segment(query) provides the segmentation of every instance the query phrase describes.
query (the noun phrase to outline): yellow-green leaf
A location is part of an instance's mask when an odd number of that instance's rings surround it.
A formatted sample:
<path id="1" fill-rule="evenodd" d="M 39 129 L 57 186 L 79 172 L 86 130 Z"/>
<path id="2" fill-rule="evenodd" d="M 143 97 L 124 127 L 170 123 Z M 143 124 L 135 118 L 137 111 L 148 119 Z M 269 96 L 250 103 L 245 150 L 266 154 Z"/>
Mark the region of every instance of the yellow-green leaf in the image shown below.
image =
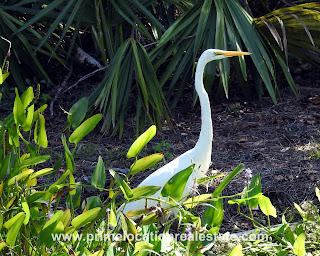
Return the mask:
<path id="1" fill-rule="evenodd" d="M 23 196 L 21 198 L 21 205 L 26 215 L 25 219 L 24 220 L 23 224 L 26 225 L 28 224 L 30 217 L 30 210 L 28 204 Z"/>
<path id="2" fill-rule="evenodd" d="M 13 223 L 8 231 L 7 235 L 6 242 L 11 248 L 15 246 L 15 242 L 20 229 L 23 222 L 25 218 L 25 213 L 22 213 L 22 215 L 20 215 L 18 219 L 16 219 L 14 223 Z"/>
<path id="3" fill-rule="evenodd" d="M 131 146 L 127 154 L 127 158 L 136 157 L 144 146 L 155 136 L 156 132 L 156 126 L 154 125 L 152 125 L 149 129 L 139 136 Z"/>
<path id="4" fill-rule="evenodd" d="M 243 256 L 242 250 L 242 246 L 241 244 L 237 244 L 239 245 L 235 246 L 229 255 L 230 256 Z"/>
<path id="5" fill-rule="evenodd" d="M 101 120 L 102 116 L 101 114 L 96 114 L 85 121 L 72 133 L 69 139 L 70 142 L 73 143 L 77 144 L 90 132 L 94 129 L 99 122 Z"/>
<path id="6" fill-rule="evenodd" d="M 298 256 L 302 256 L 306 255 L 305 244 L 305 234 L 303 233 L 301 233 L 297 238 L 293 246 L 293 253 Z"/>
<path id="7" fill-rule="evenodd" d="M 133 193 L 131 189 L 128 185 L 114 170 L 110 169 L 109 171 L 110 173 L 118 184 L 119 184 L 120 188 L 122 191 L 127 200 L 133 197 Z"/>
<path id="8" fill-rule="evenodd" d="M 139 172 L 147 169 L 152 167 L 157 163 L 163 159 L 163 153 L 157 153 L 145 157 L 138 160 L 134 163 L 131 165 L 129 174 L 134 175 Z"/>
<path id="9" fill-rule="evenodd" d="M 23 179 L 30 175 L 30 174 L 34 172 L 34 170 L 33 169 L 29 169 L 25 171 L 24 171 L 19 174 L 15 176 L 10 179 L 9 178 L 8 185 L 9 186 L 15 184 L 15 180 L 17 180 L 18 181 Z"/>
<path id="10" fill-rule="evenodd" d="M 161 191 L 161 196 L 166 197 L 171 197 L 173 200 L 178 201 L 180 200 L 183 193 L 185 189 L 185 187 L 190 176 L 194 169 L 194 165 L 195 164 L 191 165 L 185 169 L 177 173 L 166 183 Z"/>
<path id="11" fill-rule="evenodd" d="M 77 229 L 85 225 L 96 218 L 99 214 L 101 210 L 101 208 L 99 207 L 92 209 L 85 212 L 81 214 L 72 220 L 71 225 Z"/>
<path id="12" fill-rule="evenodd" d="M 258 203 L 262 212 L 267 216 L 273 216 L 275 219 L 277 216 L 276 210 L 275 208 L 272 204 L 269 198 L 263 195 L 262 195 L 258 197 Z"/>
<path id="13" fill-rule="evenodd" d="M 42 148 L 47 148 L 48 144 L 46 131 L 45 128 L 45 120 L 43 115 L 41 114 L 39 114 L 38 119 L 35 126 L 34 133 L 34 139 L 37 145 L 44 147 Z"/>
<path id="14" fill-rule="evenodd" d="M 96 166 L 91 179 L 91 185 L 94 186 L 102 188 L 104 188 L 106 180 L 105 166 L 103 160 L 101 156 L 99 156 L 97 165 Z"/>
<path id="15" fill-rule="evenodd" d="M 183 204 L 187 209 L 192 208 L 190 207 L 194 207 L 200 203 L 211 197 L 211 193 L 209 194 L 204 194 L 187 199 Z"/>

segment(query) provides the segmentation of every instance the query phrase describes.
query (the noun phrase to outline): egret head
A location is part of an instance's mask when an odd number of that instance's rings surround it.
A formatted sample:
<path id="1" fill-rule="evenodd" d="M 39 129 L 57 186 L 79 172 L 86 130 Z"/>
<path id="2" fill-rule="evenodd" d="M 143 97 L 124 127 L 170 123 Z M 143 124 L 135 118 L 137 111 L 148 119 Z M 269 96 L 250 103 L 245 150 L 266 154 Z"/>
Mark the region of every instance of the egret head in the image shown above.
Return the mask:
<path id="1" fill-rule="evenodd" d="M 204 53 L 200 56 L 208 62 L 215 60 L 218 60 L 230 57 L 237 56 L 245 55 L 249 55 L 252 54 L 248 52 L 234 51 L 228 51 L 216 49 L 209 49 L 204 52 L 202 52 Z"/>

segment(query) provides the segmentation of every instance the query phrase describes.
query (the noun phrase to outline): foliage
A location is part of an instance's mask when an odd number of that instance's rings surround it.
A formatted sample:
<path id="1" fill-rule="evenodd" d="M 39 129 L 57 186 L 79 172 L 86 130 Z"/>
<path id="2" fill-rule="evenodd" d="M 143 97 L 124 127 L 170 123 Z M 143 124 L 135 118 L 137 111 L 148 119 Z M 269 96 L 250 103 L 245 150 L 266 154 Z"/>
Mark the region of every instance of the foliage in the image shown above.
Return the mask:
<path id="1" fill-rule="evenodd" d="M 30 87 L 22 95 L 16 94 L 13 112 L 1 122 L 0 181 L 0 233 L 1 239 L 0 250 L 3 255 L 65 255 L 71 252 L 76 255 L 150 255 L 150 253 L 172 255 L 203 255 L 210 252 L 220 255 L 282 255 L 302 255 L 319 250 L 319 239 L 320 219 L 317 207 L 309 202 L 295 206 L 302 218 L 302 222 L 292 225 L 287 221 L 287 217 L 283 215 L 281 225 L 275 228 L 270 225 L 270 217 L 277 218 L 277 212 L 269 198 L 262 194 L 260 177 L 246 174 L 247 185 L 243 191 L 236 195 L 222 196 L 222 191 L 235 175 L 239 174 L 243 169 L 242 164 L 231 172 L 211 194 L 199 194 L 196 187 L 222 176 L 217 175 L 197 180 L 194 192 L 186 198 L 181 198 L 184 187 L 193 169 L 192 165 L 176 174 L 161 190 L 162 199 L 152 198 L 152 195 L 162 188 L 153 186 L 130 188 L 130 182 L 135 178 L 135 174 L 153 166 L 162 159 L 163 154 L 155 154 L 139 159 L 139 153 L 155 134 L 155 126 L 151 127 L 134 142 L 128 152 L 127 157 L 135 159 L 128 174 L 124 177 L 112 170 L 107 172 L 103 161 L 100 156 L 92 175 L 91 186 L 76 182 L 76 165 L 74 155 L 81 139 L 93 129 L 101 118 L 99 114 L 85 120 L 86 107 L 80 108 L 78 102 L 71 108 L 67 120 L 67 136 L 61 136 L 64 148 L 65 171 L 61 172 L 62 162 L 60 158 L 52 168 L 48 162 L 50 155 L 42 155 L 40 149 L 47 146 L 45 122 L 41 117 L 46 105 L 35 110 L 34 105 L 39 96 Z M 224 199 L 229 199 L 228 203 L 238 205 L 239 213 L 251 221 L 258 232 L 264 232 L 269 236 L 269 241 L 244 241 L 239 238 L 228 242 L 228 246 L 223 246 L 223 241 L 219 240 L 219 230 L 223 216 L 223 203 Z M 159 206 L 131 211 L 125 215 L 121 212 L 125 204 L 140 199 L 159 201 Z M 251 208 L 258 206 L 269 223 L 266 228 L 253 217 Z M 88 187 L 97 191 L 97 195 L 83 199 L 82 187 Z M 205 206 L 206 210 L 201 220 L 195 213 L 198 206 Z M 246 206 L 249 211 L 248 217 L 240 211 L 240 205 Z M 101 191 L 108 192 L 108 197 L 104 199 L 99 195 Z M 179 214 L 169 220 L 170 211 L 174 211 Z M 46 177 L 56 176 L 55 182 L 50 182 Z M 112 178 L 110 184 L 106 184 L 107 175 Z M 316 188 L 316 195 L 320 200 L 320 192 Z M 37 185 L 41 181 L 45 185 Z"/>
<path id="2" fill-rule="evenodd" d="M 96 48 L 83 49 L 100 57 L 96 60 L 106 67 L 104 77 L 99 85 L 89 98 L 89 106 L 94 106 L 102 112 L 104 117 L 103 131 L 122 134 L 124 127 L 124 117 L 133 105 L 136 110 L 136 131 L 142 131 L 146 121 L 157 124 L 159 129 L 162 116 L 169 120 L 167 107 L 176 105 L 192 76 L 195 61 L 199 53 L 208 48 L 217 48 L 250 51 L 252 60 L 246 62 L 242 57 L 236 58 L 231 66 L 229 58 L 207 66 L 204 77 L 206 88 L 210 91 L 213 85 L 217 93 L 223 91 L 228 95 L 229 81 L 236 75 L 244 94 L 250 94 L 247 82 L 249 73 L 253 76 L 260 97 L 263 91 L 262 82 L 275 103 L 278 87 L 276 79 L 276 64 L 280 66 L 294 93 L 296 89 L 288 68 L 288 52 L 305 57 L 314 64 L 310 54 L 305 55 L 306 50 L 317 52 L 318 16 L 319 3 L 314 3 L 284 8 L 254 19 L 249 7 L 256 5 L 251 1 L 242 7 L 239 0 L 163 1 L 144 0 L 114 1 L 61 0 L 49 1 L 20 1 L 11 0 L 0 4 L 0 32 L 13 42 L 15 58 L 11 58 L 12 74 L 19 88 L 23 91 L 24 83 L 18 67 L 23 65 L 47 81 L 51 81 L 37 57 L 40 53 L 55 59 L 65 66 L 68 59 L 74 62 L 80 62 L 75 57 L 83 42 L 85 35 L 91 34 Z M 220 71 L 219 81 L 215 82 L 216 66 Z M 299 48 L 303 42 L 303 49 Z M 21 61 L 19 65 L 17 59 Z"/>

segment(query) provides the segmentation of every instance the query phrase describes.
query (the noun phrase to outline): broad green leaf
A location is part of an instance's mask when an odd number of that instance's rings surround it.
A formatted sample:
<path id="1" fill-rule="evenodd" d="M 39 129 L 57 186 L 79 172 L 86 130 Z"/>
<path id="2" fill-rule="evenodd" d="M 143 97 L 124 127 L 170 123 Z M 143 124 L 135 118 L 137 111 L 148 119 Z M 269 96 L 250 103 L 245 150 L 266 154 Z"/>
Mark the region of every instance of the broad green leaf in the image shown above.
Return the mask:
<path id="1" fill-rule="evenodd" d="M 15 216 L 11 218 L 6 222 L 4 223 L 3 227 L 7 229 L 10 229 L 15 222 L 17 222 L 17 220 L 23 216 L 25 216 L 25 212 L 21 212 L 15 215 Z"/>
<path id="2" fill-rule="evenodd" d="M 67 120 L 72 126 L 73 129 L 76 129 L 81 123 L 84 119 L 86 115 L 88 107 L 88 99 L 89 98 L 85 97 L 79 100 L 73 105 L 69 111 L 69 114 L 71 115 L 68 115 Z"/>
<path id="3" fill-rule="evenodd" d="M 50 174 L 51 174 L 54 169 L 55 168 L 45 168 L 36 172 L 31 175 L 31 178 L 36 178 L 40 176 L 44 176 Z"/>
<path id="4" fill-rule="evenodd" d="M 25 214 L 25 218 L 23 224 L 26 225 L 28 224 L 30 217 L 30 210 L 28 204 L 23 196 L 21 198 L 21 204 L 22 208 L 24 211 L 26 215 Z"/>
<path id="5" fill-rule="evenodd" d="M 71 222 L 71 225 L 77 229 L 78 229 L 83 226 L 92 221 L 98 216 L 101 210 L 101 208 L 99 207 L 87 211 L 74 218 Z"/>
<path id="6" fill-rule="evenodd" d="M 94 129 L 99 122 L 101 120 L 102 116 L 101 114 L 96 114 L 85 121 L 72 133 L 69 139 L 70 142 L 73 143 L 77 144 L 90 132 Z"/>
<path id="7" fill-rule="evenodd" d="M 186 186 L 188 180 L 194 169 L 194 165 L 195 164 L 191 165 L 185 169 L 177 173 L 166 183 L 161 191 L 161 196 L 166 197 L 171 197 L 173 200 L 178 201 L 180 200 L 182 196 Z"/>
<path id="8" fill-rule="evenodd" d="M 156 126 L 154 125 L 152 125 L 149 129 L 139 136 L 131 146 L 127 154 L 127 158 L 136 157 L 145 145 L 155 136 L 156 132 Z"/>
<path id="9" fill-rule="evenodd" d="M 47 227 L 56 222 L 56 224 L 57 226 L 59 221 L 60 222 L 63 216 L 63 213 L 65 213 L 61 210 L 60 210 L 56 212 L 45 224 L 42 229 L 43 230 L 45 230 Z M 54 229 L 55 228 L 51 229 L 54 230 Z"/>
<path id="10" fill-rule="evenodd" d="M 298 256 L 304 256 L 306 255 L 305 244 L 305 234 L 303 233 L 301 233 L 297 238 L 293 246 L 293 253 Z"/>
<path id="11" fill-rule="evenodd" d="M 134 163 L 131 165 L 129 173 L 130 175 L 134 175 L 139 172 L 147 169 L 152 167 L 156 164 L 163 159 L 163 153 L 157 153 L 145 157 L 138 160 Z"/>
<path id="12" fill-rule="evenodd" d="M 63 216 L 63 212 L 61 209 L 54 214 L 48 222 L 46 222 L 39 234 L 38 237 L 38 244 L 43 244 L 49 247 L 53 246 L 54 242 L 55 244 L 57 242 L 53 240 L 52 234 L 58 234 L 63 232 L 64 230 L 64 226 L 61 220 Z"/>
<path id="13" fill-rule="evenodd" d="M 23 125 L 24 121 L 25 121 L 24 108 L 23 104 L 19 95 L 18 92 L 17 88 L 15 88 L 16 97 L 15 98 L 13 110 L 14 118 L 16 125 Z"/>
<path id="14" fill-rule="evenodd" d="M 46 131 L 45 128 L 45 119 L 43 115 L 41 114 L 39 114 L 38 117 L 38 119 L 35 126 L 34 133 L 34 139 L 37 145 L 44 147 L 42 148 L 47 148 L 48 144 Z"/>
<path id="15" fill-rule="evenodd" d="M 31 127 L 32 127 L 34 112 L 34 104 L 31 105 L 31 106 L 28 105 L 34 100 L 34 96 L 33 89 L 34 88 L 30 87 L 21 95 L 21 100 L 25 110 L 28 106 L 30 107 L 26 110 L 27 111 L 27 115 L 25 120 L 23 124 L 22 125 L 23 130 L 26 131 L 30 131 Z"/>
<path id="16" fill-rule="evenodd" d="M 15 245 L 15 243 L 17 236 L 25 218 L 25 213 L 21 214 L 17 220 L 13 223 L 8 231 L 6 239 L 6 242 L 12 249 Z"/>
<path id="17" fill-rule="evenodd" d="M 35 171 L 33 169 L 29 169 L 25 171 L 24 171 L 17 175 L 13 177 L 8 180 L 8 186 L 10 186 L 14 184 L 15 184 L 16 181 L 19 181 L 26 178 L 27 177 L 32 173 Z"/>
<path id="18" fill-rule="evenodd" d="M 275 219 L 277 216 L 276 210 L 275 208 L 272 204 L 269 198 L 263 195 L 258 197 L 258 203 L 261 210 L 266 216 L 270 216 L 270 215 L 274 217 Z"/>
<path id="19" fill-rule="evenodd" d="M 133 193 L 129 186 L 128 185 L 114 170 L 110 169 L 109 171 L 112 176 L 118 184 L 124 195 L 127 200 L 132 198 L 133 197 Z"/>
<path id="20" fill-rule="evenodd" d="M 31 165 L 36 165 L 44 162 L 48 160 L 49 158 L 50 160 L 50 155 L 44 155 L 42 156 L 30 157 L 22 161 L 19 166 L 19 170 L 21 170 L 26 167 L 33 166 Z"/>
<path id="21" fill-rule="evenodd" d="M 85 208 L 87 210 L 93 209 L 99 207 L 103 206 L 102 205 L 102 202 L 99 195 L 95 196 L 88 197 L 83 201 L 82 206 L 83 210 Z"/>
<path id="22" fill-rule="evenodd" d="M 235 246 L 229 255 L 230 256 L 243 256 L 242 250 L 242 246 L 241 244 L 237 244 L 239 245 Z"/>
<path id="23" fill-rule="evenodd" d="M 103 160 L 101 156 L 99 156 L 97 165 L 96 166 L 91 179 L 91 185 L 94 186 L 102 188 L 104 188 L 106 182 L 106 178 L 105 167 Z"/>
<path id="24" fill-rule="evenodd" d="M 135 188 L 132 189 L 133 197 L 129 199 L 135 199 L 141 197 L 147 197 L 152 195 L 159 191 L 161 188 L 162 187 L 154 186 L 143 186 Z"/>
<path id="25" fill-rule="evenodd" d="M 28 196 L 26 201 L 27 201 L 28 204 L 31 204 L 39 199 L 43 198 L 46 193 L 45 191 L 38 191 L 34 193 L 33 193 Z"/>

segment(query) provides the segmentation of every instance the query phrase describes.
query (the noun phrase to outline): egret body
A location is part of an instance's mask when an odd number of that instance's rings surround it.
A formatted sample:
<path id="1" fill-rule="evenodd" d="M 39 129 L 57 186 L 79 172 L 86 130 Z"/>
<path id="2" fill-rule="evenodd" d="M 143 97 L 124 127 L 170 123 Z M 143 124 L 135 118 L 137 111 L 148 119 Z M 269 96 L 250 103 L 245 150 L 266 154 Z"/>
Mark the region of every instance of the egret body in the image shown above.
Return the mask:
<path id="1" fill-rule="evenodd" d="M 172 176 L 188 167 L 192 164 L 195 164 L 194 170 L 187 182 L 182 198 L 190 194 L 192 188 L 192 184 L 195 180 L 205 176 L 211 162 L 212 146 L 213 133 L 210 103 L 208 95 L 204 87 L 203 80 L 203 75 L 206 64 L 212 61 L 234 56 L 247 55 L 251 53 L 235 51 L 226 51 L 215 49 L 208 49 L 202 53 L 198 61 L 195 76 L 195 88 L 198 95 L 201 108 L 201 115 L 202 123 L 199 138 L 194 148 L 189 150 L 177 158 L 173 160 L 156 171 L 139 184 L 139 186 L 158 186 L 163 187 Z M 125 213 L 132 210 L 138 210 L 145 209 L 146 201 L 147 200 L 143 199 L 128 203 L 125 207 L 123 212 Z M 155 206 L 158 202 L 155 200 L 148 200 L 148 207 Z M 152 196 L 152 198 L 159 198 L 161 189 L 157 193 Z"/>

